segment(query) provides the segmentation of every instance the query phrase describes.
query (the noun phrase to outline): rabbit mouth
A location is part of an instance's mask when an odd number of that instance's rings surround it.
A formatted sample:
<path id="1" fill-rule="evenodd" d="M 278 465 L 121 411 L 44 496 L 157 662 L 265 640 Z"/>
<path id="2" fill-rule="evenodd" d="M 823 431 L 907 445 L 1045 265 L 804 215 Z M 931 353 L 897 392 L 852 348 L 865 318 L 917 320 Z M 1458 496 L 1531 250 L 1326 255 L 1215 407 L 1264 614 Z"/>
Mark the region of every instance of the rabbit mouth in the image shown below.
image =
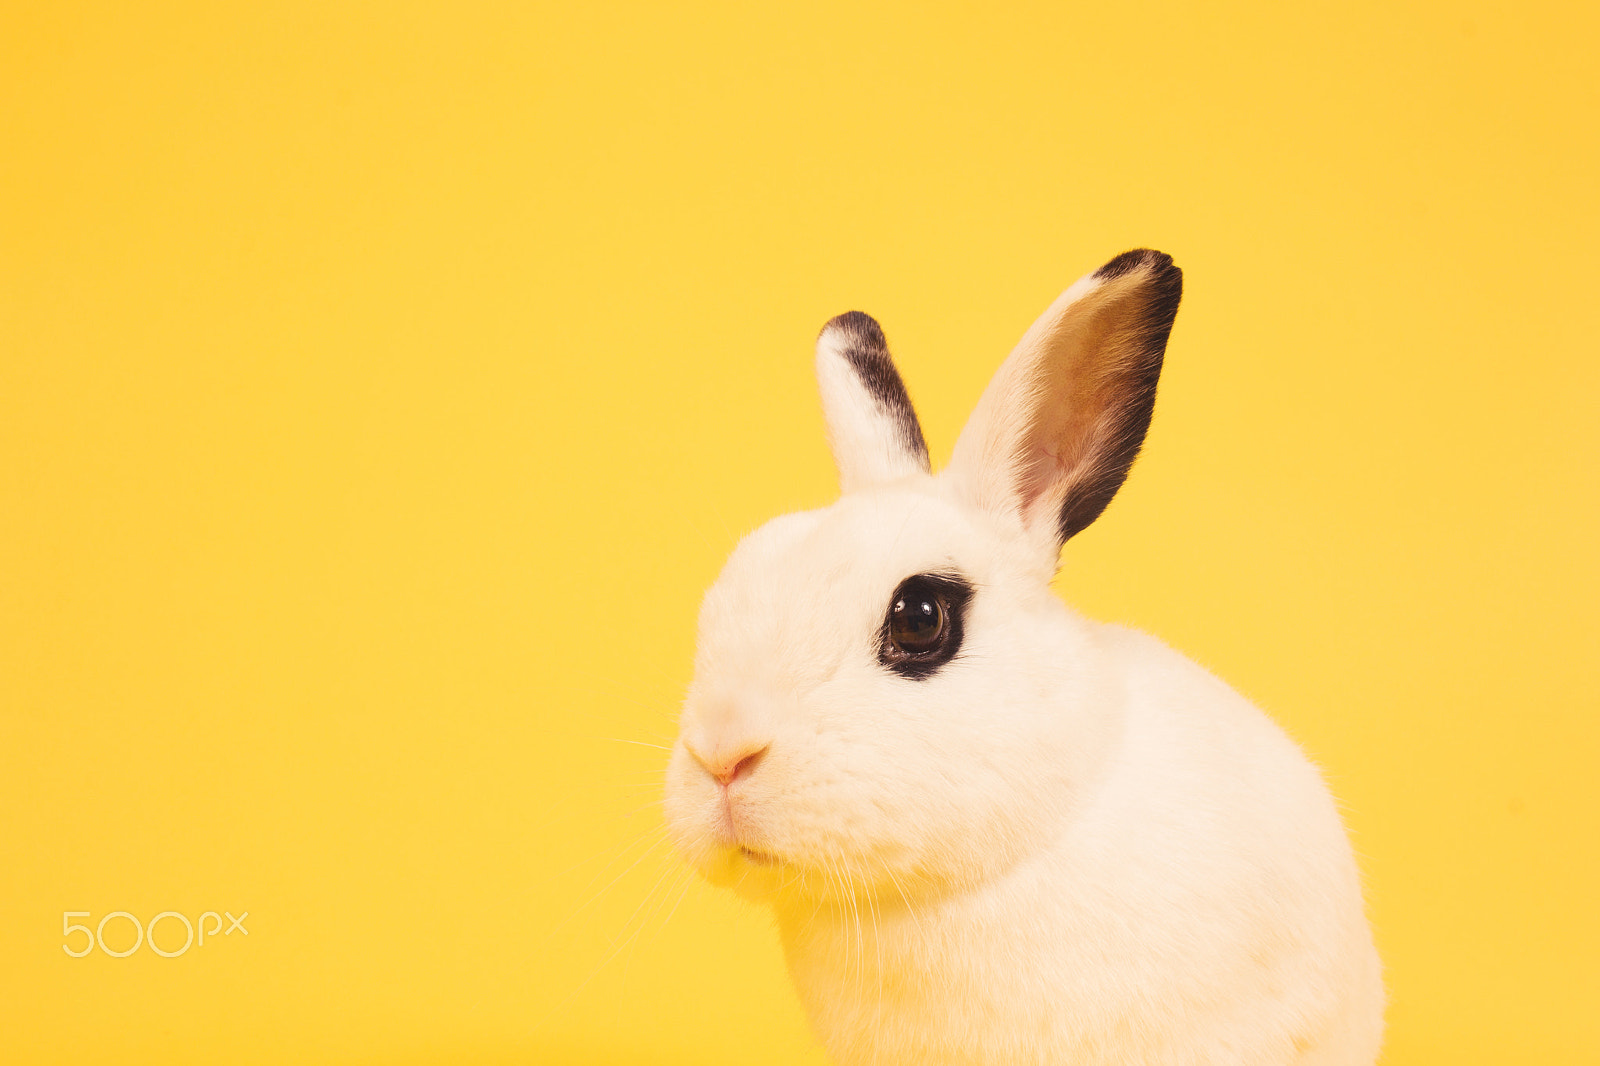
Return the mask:
<path id="1" fill-rule="evenodd" d="M 739 850 L 741 855 L 754 864 L 765 866 L 775 866 L 779 864 L 779 860 L 775 856 L 755 850 L 747 846 L 741 846 Z"/>

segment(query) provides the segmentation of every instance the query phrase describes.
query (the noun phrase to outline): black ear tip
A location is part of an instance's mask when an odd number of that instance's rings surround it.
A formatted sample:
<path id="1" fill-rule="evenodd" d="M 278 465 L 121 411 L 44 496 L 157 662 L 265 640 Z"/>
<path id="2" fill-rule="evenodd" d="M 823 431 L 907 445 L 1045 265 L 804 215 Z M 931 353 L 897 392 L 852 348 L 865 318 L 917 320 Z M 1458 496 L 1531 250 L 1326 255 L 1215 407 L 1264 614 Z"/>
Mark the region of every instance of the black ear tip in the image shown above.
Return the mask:
<path id="1" fill-rule="evenodd" d="M 841 342 L 841 348 L 861 347 L 887 350 L 886 338 L 879 323 L 870 315 L 859 311 L 850 311 L 833 317 L 825 324 L 819 336 L 835 334 Z"/>
<path id="2" fill-rule="evenodd" d="M 1139 271 L 1146 271 L 1159 284 L 1165 286 L 1176 285 L 1181 286 L 1182 273 L 1169 255 L 1152 249 L 1134 249 L 1117 256 L 1095 271 L 1093 277 L 1109 281 Z"/>

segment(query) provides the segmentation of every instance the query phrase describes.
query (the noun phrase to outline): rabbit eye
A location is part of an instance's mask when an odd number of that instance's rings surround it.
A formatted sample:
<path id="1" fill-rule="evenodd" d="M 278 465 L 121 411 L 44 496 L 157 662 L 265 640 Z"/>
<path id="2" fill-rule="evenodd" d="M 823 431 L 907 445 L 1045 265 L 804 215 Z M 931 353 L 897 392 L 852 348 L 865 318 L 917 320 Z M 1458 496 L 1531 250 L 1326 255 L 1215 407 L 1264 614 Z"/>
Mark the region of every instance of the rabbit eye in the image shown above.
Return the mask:
<path id="1" fill-rule="evenodd" d="M 942 598 L 935 594 L 922 594 L 914 592 L 909 595 L 901 595 L 892 606 L 890 614 L 890 639 L 898 649 L 908 654 L 927 653 L 939 644 L 947 630 L 947 607 Z"/>
<path id="2" fill-rule="evenodd" d="M 879 662 L 904 677 L 920 680 L 927 677 L 955 656 L 961 644 L 963 612 L 973 588 L 962 578 L 952 574 L 919 574 L 904 580 L 893 594 L 881 632 Z"/>

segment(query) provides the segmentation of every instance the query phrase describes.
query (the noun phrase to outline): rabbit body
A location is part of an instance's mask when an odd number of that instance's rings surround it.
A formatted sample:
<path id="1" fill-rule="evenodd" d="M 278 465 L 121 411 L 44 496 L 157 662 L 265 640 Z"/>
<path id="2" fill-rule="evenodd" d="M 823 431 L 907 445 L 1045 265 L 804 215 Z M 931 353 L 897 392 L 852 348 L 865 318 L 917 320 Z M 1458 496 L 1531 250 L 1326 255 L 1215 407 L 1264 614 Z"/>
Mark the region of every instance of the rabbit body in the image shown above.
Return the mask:
<path id="1" fill-rule="evenodd" d="M 789 968 L 809 1014 L 839 1063 L 859 1063 L 1306 1064 L 1371 1065 L 1379 1048 L 1383 999 L 1380 969 L 1362 910 L 1358 875 L 1331 799 L 1317 772 L 1274 724 L 1215 677 L 1147 635 L 1073 619 L 1076 638 L 1101 653 L 1100 697 L 1108 700 L 1103 769 L 1053 838 L 980 887 L 925 902 L 890 892 L 815 909 L 797 901 L 776 911 Z"/>
<path id="2" fill-rule="evenodd" d="M 942 475 L 930 473 L 921 434 L 875 324 L 864 316 L 835 319 L 819 344 L 819 380 L 845 494 L 831 507 L 772 520 L 741 542 L 702 606 L 696 668 L 669 766 L 665 810 L 678 849 L 711 880 L 772 905 L 792 977 L 819 1037 L 840 1066 L 875 1064 L 1187 1064 L 1371 1066 L 1382 1034 L 1383 987 L 1351 851 L 1333 801 L 1316 769 L 1273 722 L 1214 676 L 1148 635 L 1082 619 L 1048 589 L 1061 541 L 1097 515 L 1132 462 L 1154 394 L 1155 374 L 1176 307 L 1176 268 L 1160 253 L 1136 252 L 1117 259 L 1063 294 L 1000 370 Z"/>

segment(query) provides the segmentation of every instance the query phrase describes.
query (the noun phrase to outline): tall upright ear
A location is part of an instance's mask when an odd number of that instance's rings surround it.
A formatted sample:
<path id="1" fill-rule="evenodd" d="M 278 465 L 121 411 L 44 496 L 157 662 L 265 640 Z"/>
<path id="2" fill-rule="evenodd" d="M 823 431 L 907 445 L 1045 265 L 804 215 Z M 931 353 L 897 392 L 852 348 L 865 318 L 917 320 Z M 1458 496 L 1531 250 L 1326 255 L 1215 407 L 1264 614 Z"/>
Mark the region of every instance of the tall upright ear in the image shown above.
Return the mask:
<path id="1" fill-rule="evenodd" d="M 839 472 L 842 493 L 930 471 L 929 455 L 920 425 L 902 381 L 890 357 L 883 331 L 873 318 L 861 312 L 847 312 L 828 321 L 818 338 L 816 365 L 829 444 Z"/>
<path id="2" fill-rule="evenodd" d="M 1182 274 L 1168 255 L 1142 248 L 1122 254 L 1068 288 L 1030 328 L 993 378 L 958 440 L 947 475 L 971 501 L 990 511 L 1016 517 L 1054 568 L 1062 544 L 1097 518 L 1121 485 L 1141 447 L 1149 424 L 1165 349 L 1181 296 Z"/>

